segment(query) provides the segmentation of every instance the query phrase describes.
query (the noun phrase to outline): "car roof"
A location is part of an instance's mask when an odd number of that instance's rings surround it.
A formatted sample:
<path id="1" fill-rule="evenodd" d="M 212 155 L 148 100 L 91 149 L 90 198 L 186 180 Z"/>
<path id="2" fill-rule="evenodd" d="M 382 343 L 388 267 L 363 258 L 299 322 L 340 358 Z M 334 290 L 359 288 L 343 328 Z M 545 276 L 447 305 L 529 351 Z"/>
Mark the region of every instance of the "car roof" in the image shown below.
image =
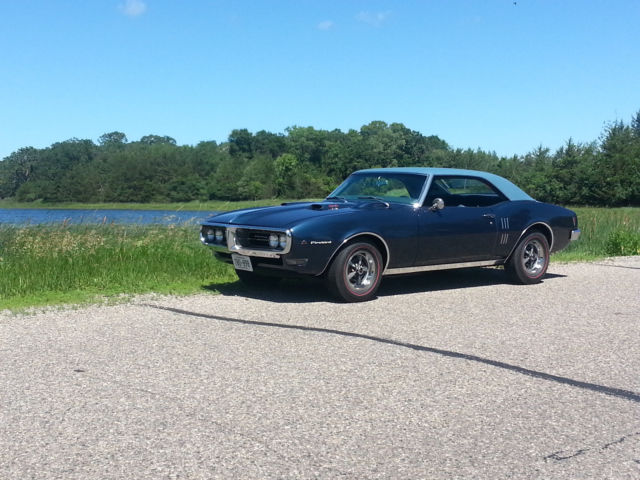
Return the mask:
<path id="1" fill-rule="evenodd" d="M 521 189 L 507 179 L 491 173 L 481 171 L 473 170 L 446 168 L 416 167 L 394 167 L 392 168 L 380 168 L 360 170 L 353 173 L 395 173 L 414 174 L 428 176 L 438 176 L 442 175 L 455 176 L 470 176 L 480 178 L 486 180 L 492 184 L 497 188 L 511 201 L 522 200 L 535 200 Z"/>

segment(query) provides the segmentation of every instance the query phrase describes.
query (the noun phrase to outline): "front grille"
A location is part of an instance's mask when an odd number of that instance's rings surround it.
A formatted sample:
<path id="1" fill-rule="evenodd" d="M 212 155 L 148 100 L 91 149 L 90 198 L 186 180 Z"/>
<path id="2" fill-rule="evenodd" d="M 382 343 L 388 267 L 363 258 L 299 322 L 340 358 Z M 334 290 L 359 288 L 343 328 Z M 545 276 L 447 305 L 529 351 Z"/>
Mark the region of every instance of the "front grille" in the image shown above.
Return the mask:
<path id="1" fill-rule="evenodd" d="M 272 249 L 269 246 L 269 236 L 271 232 L 258 230 L 242 229 L 236 229 L 236 244 L 237 244 L 245 248 L 268 249 Z"/>

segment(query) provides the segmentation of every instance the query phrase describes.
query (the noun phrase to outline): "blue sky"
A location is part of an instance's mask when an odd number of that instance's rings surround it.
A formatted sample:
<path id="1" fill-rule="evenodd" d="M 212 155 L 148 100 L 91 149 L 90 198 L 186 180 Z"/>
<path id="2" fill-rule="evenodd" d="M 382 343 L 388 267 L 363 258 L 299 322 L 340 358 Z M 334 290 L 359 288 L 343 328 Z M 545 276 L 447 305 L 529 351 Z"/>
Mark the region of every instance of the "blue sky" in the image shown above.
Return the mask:
<path id="1" fill-rule="evenodd" d="M 426 135 L 438 135 L 453 147 L 480 148 L 503 155 L 524 154 L 540 145 L 556 150 L 570 138 L 580 142 L 596 141 L 608 121 L 628 121 L 640 108 L 640 3 L 636 0 L 439 0 L 281 0 L 257 1 L 207 0 L 0 0 L 0 159 L 23 146 L 43 147 L 74 137 L 95 140 L 105 132 L 123 131 L 132 142 L 147 134 L 170 135 L 181 145 L 207 140 L 224 141 L 234 127 L 283 133 L 288 126 L 311 126 L 321 129 L 357 129 L 374 120 L 399 122 Z"/>

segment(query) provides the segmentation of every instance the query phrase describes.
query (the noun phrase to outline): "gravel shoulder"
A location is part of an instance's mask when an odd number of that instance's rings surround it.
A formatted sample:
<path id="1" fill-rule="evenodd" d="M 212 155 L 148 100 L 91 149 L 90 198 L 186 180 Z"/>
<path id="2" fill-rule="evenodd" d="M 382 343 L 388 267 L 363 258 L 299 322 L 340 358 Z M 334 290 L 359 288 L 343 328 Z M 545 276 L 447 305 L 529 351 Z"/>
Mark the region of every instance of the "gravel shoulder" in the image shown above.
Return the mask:
<path id="1" fill-rule="evenodd" d="M 640 478 L 640 257 L 622 257 L 593 263 L 551 264 L 548 276 L 537 286 L 507 284 L 502 271 L 495 269 L 435 272 L 413 277 L 385 278 L 377 299 L 363 304 L 335 304 L 317 283 L 285 282 L 279 287 L 254 292 L 234 283 L 218 295 L 205 293 L 187 297 L 139 297 L 125 304 L 52 310 L 25 315 L 0 313 L 0 479 L 257 478 L 542 478 Z"/>

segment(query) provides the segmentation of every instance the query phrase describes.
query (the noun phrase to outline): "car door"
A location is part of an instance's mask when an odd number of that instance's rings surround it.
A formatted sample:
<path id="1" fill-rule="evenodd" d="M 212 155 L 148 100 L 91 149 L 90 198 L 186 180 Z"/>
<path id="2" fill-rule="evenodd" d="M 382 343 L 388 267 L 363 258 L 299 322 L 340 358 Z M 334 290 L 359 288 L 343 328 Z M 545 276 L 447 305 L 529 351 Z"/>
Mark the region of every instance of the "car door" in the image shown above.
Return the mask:
<path id="1" fill-rule="evenodd" d="M 485 181 L 474 177 L 454 176 L 441 176 L 433 179 L 424 203 L 420 210 L 418 232 L 418 251 L 415 265 L 428 265 L 444 263 L 454 263 L 478 261 L 494 259 L 498 233 L 493 205 L 506 200 L 499 191 Z M 444 200 L 444 207 L 440 209 L 431 207 L 436 197 Z"/>

